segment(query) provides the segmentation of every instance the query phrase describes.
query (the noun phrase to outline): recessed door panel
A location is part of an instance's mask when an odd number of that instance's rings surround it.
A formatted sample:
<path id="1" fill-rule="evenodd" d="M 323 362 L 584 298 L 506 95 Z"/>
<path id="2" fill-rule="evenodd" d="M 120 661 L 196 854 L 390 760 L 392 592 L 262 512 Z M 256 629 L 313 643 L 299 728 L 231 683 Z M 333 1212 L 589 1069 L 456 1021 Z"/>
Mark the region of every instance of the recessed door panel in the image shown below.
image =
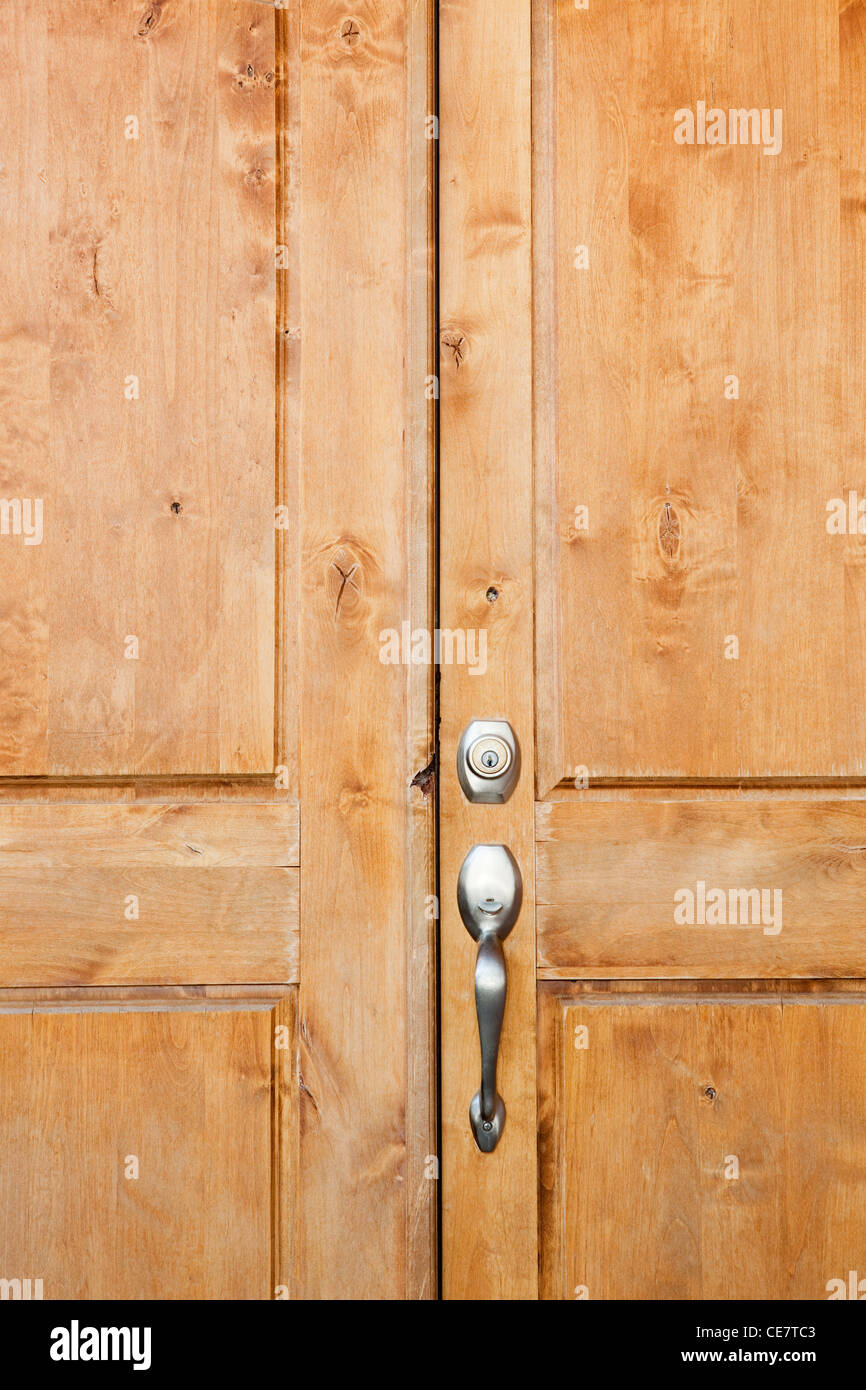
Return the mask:
<path id="1" fill-rule="evenodd" d="M 862 417 L 864 282 L 862 221 L 864 36 L 862 7 L 829 0 L 731 0 L 593 1 L 586 7 L 561 1 L 535 7 L 534 205 L 538 663 L 540 793 L 587 770 L 591 779 L 634 777 L 840 776 L 866 773 L 866 728 L 862 707 L 865 538 L 857 509 L 866 489 Z"/>
<path id="2" fill-rule="evenodd" d="M 542 1296 L 557 1299 L 612 1299 L 811 1300 L 848 1296 L 849 1272 L 858 1268 L 866 1235 L 866 1103 L 856 1082 L 857 1060 L 866 1044 L 866 1016 L 862 994 L 807 993 L 734 995 L 729 988 L 621 995 L 581 993 L 578 987 L 541 987 L 539 1057 L 542 1098 Z"/>
<path id="3" fill-rule="evenodd" d="M 3 1084 L 0 1090 L 0 1254 L 3 1278 L 21 1282 L 25 1297 L 50 1299 L 266 1299 L 289 1296 L 293 1254 L 293 1223 L 285 1219 L 296 1176 L 296 991 L 279 1003 L 231 1000 L 230 992 L 175 993 L 158 1008 L 141 999 L 134 1011 L 92 1010 L 0 1014 Z M 14 1282 L 3 1297 L 22 1297 Z"/>
<path id="4" fill-rule="evenodd" d="M 0 412 L 0 637 L 3 647 L 0 774 L 264 773 L 274 766 L 275 532 L 275 23 L 254 0 L 185 0 L 152 8 L 83 0 L 71 15 L 62 4 L 13 0 L 0 42 L 4 256 L 0 277 L 3 400 Z"/>

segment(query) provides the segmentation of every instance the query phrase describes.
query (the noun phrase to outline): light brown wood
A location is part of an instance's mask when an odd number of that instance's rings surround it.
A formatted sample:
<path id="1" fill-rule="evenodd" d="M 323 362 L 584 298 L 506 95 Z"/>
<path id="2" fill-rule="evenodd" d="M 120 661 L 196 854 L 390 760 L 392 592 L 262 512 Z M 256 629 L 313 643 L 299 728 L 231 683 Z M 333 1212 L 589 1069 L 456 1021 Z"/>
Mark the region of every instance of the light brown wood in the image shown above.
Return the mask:
<path id="1" fill-rule="evenodd" d="M 274 729 L 274 17 L 252 0 L 186 0 L 145 13 L 106 14 L 102 0 L 81 0 L 72 24 L 62 3 L 11 0 L 0 53 L 4 180 L 3 242 L 15 247 L 2 264 L 3 350 L 11 409 L 0 412 L 4 499 L 42 499 L 44 538 L 30 547 L 22 536 L 4 535 L 4 673 L 0 771 L 5 773 L 242 772 L 271 770 Z M 138 658 L 128 657 L 128 638 L 138 638 Z"/>
<path id="2" fill-rule="evenodd" d="M 856 1076 L 866 1033 L 863 993 L 764 993 L 756 995 L 669 993 L 596 996 L 551 985 L 541 987 L 539 1004 L 547 1062 L 542 1075 L 542 1293 L 555 1299 L 827 1299 L 831 1279 L 847 1280 L 866 1235 L 866 1110 Z"/>
<path id="3" fill-rule="evenodd" d="M 785 779 L 763 778 L 706 780 L 691 778 L 658 778 L 653 780 L 627 779 L 601 779 L 586 787 L 575 787 L 573 780 L 558 784 L 545 799 L 545 805 L 559 802 L 582 803 L 600 801 L 654 801 L 659 802 L 679 800 L 723 801 L 818 801 L 863 800 L 866 786 L 861 778 L 801 778 Z"/>
<path id="4" fill-rule="evenodd" d="M 0 882 L 4 870 L 63 869 L 102 867 L 171 867 L 210 868 L 298 866 L 298 810 L 293 805 L 205 804 L 68 805 L 0 804 Z"/>
<path id="5" fill-rule="evenodd" d="M 866 974 L 863 926 L 866 897 L 866 802 L 798 801 L 703 802 L 695 801 L 540 805 L 538 809 L 538 971 L 540 978 L 660 976 L 671 977 L 829 977 Z"/>
<path id="6" fill-rule="evenodd" d="M 49 407 L 51 368 L 50 331 L 50 280 L 45 270 L 51 230 L 51 209 L 45 194 L 51 129 L 43 114 L 49 108 L 48 35 L 49 13 L 47 5 L 9 5 L 0 36 L 0 127 L 4 131 L 2 162 L 5 171 L 0 210 L 4 249 L 0 271 L 0 491 L 3 500 L 46 499 L 51 471 L 51 421 Z M 0 773 L 44 772 L 47 765 L 50 552 L 47 544 L 25 546 L 23 536 L 1 535 L 3 600 L 0 606 L 0 710 Z M 28 81 L 16 84 L 12 74 L 28 73 Z"/>
<path id="7" fill-rule="evenodd" d="M 419 529 L 431 512 L 430 429 L 424 378 L 429 375 L 429 151 L 424 122 L 433 101 L 428 79 L 433 7 L 411 1 L 385 7 L 365 1 L 348 12 L 324 0 L 301 5 L 299 95 L 302 136 L 297 179 L 302 257 L 299 321 L 303 361 L 300 409 L 302 566 L 300 799 L 302 811 L 301 891 L 304 916 L 300 1008 L 301 1119 L 299 1265 L 303 1298 L 408 1298 L 431 1293 L 435 1147 L 430 1068 L 431 876 L 429 870 L 432 798 L 412 780 L 432 761 L 431 668 L 382 664 L 380 634 L 407 621 L 431 628 L 430 555 Z"/>
<path id="8" fill-rule="evenodd" d="M 563 2 L 551 8 L 551 53 L 536 47 L 539 130 L 536 183 L 547 195 L 535 213 L 550 256 L 536 270 L 548 289 L 535 306 L 539 355 L 537 443 L 540 793 L 583 767 L 594 777 L 845 775 L 864 772 L 860 600 L 863 538 L 828 535 L 826 503 L 860 486 L 863 284 L 857 200 L 864 130 L 857 76 L 863 57 L 859 6 L 842 15 L 843 86 L 839 88 L 840 20 L 837 0 L 802 6 L 704 0 L 688 7 L 595 0 L 585 11 Z M 704 99 L 710 107 L 783 110 L 782 151 L 769 158 L 755 145 L 684 146 L 674 141 L 674 114 Z M 588 530 L 575 526 L 576 507 L 589 508 Z M 725 398 L 729 375 L 739 379 L 739 399 Z M 575 268 L 576 247 L 587 247 L 588 269 Z M 847 181 L 840 224 L 840 152 Z M 728 638 L 739 639 L 739 659 L 726 659 Z"/>
<path id="9" fill-rule="evenodd" d="M 409 677 L 406 712 L 406 756 L 413 771 L 409 791 L 409 818 L 405 837 L 407 933 L 406 956 L 407 1066 L 407 1181 L 405 1294 L 412 1299 L 434 1300 L 438 1294 L 439 1213 L 437 981 L 437 921 L 433 907 L 436 886 L 437 730 L 433 667 Z M 424 369 L 425 389 L 408 391 L 409 488 L 407 503 L 407 605 L 412 629 L 429 628 L 434 621 L 437 582 L 436 549 L 436 436 L 438 403 L 430 388 L 438 367 L 436 253 L 436 147 L 430 120 L 436 104 L 436 0 L 412 0 L 407 10 L 408 208 L 407 254 L 410 379 Z"/>
<path id="10" fill-rule="evenodd" d="M 297 808 L 297 798 L 292 796 L 284 785 L 282 776 L 270 774 L 238 777 L 205 776 L 107 777 L 53 778 L 25 777 L 0 779 L 0 803 L 5 804 L 18 801 L 37 803 L 60 802 L 74 804 L 111 802 L 178 804 L 243 801 L 257 803 L 271 802 Z"/>
<path id="11" fill-rule="evenodd" d="M 839 4 L 839 55 L 841 239 L 841 322 L 842 326 L 841 381 L 843 485 L 866 494 L 866 444 L 863 427 L 863 402 L 866 398 L 866 315 L 863 311 L 866 234 L 861 213 L 866 192 L 866 123 L 863 116 L 863 91 L 866 84 L 866 7 L 861 0 Z M 862 536 L 855 534 L 846 537 L 844 612 L 847 663 L 850 681 L 862 689 L 866 674 L 866 576 Z M 862 737 L 862 706 L 852 721 L 851 738 Z"/>
<path id="12" fill-rule="evenodd" d="M 276 406 L 276 546 L 277 568 L 276 617 L 276 705 L 274 767 L 285 768 L 284 784 L 289 796 L 298 797 L 299 713 L 300 690 L 297 675 L 299 656 L 298 600 L 300 572 L 300 529 L 298 523 L 301 451 L 300 420 L 302 354 L 300 309 L 302 267 L 301 204 L 299 189 L 301 129 L 300 86 L 300 0 L 288 0 L 276 13 L 276 128 L 277 152 L 276 243 L 276 353 L 277 375 Z"/>
<path id="13" fill-rule="evenodd" d="M 120 985 L 75 987 L 40 987 L 0 988 L 0 1013 L 10 1013 L 119 1011 L 124 1010 L 151 1012 L 174 1011 L 196 1011 L 220 1009 L 249 1012 L 254 1009 L 274 1010 L 292 992 L 293 985 L 245 985 L 174 985 L 162 986 L 144 985 L 126 986 Z"/>
<path id="14" fill-rule="evenodd" d="M 3 870 L 0 874 L 0 986 L 203 983 L 288 983 L 298 980 L 299 870 L 272 868 L 214 868 L 195 872 L 184 869 L 120 868 Z"/>
<path id="15" fill-rule="evenodd" d="M 272 1159 L 271 1174 L 271 1233 L 272 1255 L 271 1284 L 272 1296 L 281 1301 L 297 1297 L 300 1284 L 296 1259 L 297 1247 L 299 1148 L 299 1118 L 298 989 L 291 989 L 270 1015 L 272 1071 L 271 1086 Z"/>
<path id="16" fill-rule="evenodd" d="M 298 873 L 288 868 L 298 864 L 298 808 L 282 804 L 204 803 L 196 805 L 129 804 L 41 805 L 18 803 L 0 807 L 0 980 L 4 986 L 47 985 L 294 982 L 298 979 Z"/>
<path id="17" fill-rule="evenodd" d="M 531 83 L 532 87 L 532 240 L 533 460 L 535 539 L 535 567 L 550 575 L 555 572 L 559 558 L 559 506 L 556 471 L 550 462 L 556 458 L 557 324 L 557 274 L 550 271 L 556 263 L 555 250 L 557 180 L 552 176 L 556 133 L 554 95 L 551 71 L 555 61 L 554 28 L 559 7 L 531 4 L 532 29 Z M 534 776 L 537 796 L 558 783 L 565 765 L 563 714 L 560 698 L 562 646 L 560 606 L 539 593 L 534 604 L 535 671 L 544 670 L 547 679 L 534 681 L 536 753 Z"/>
<path id="18" fill-rule="evenodd" d="M 599 0 L 490 8 L 445 2 L 441 8 L 442 622 L 450 628 L 480 623 L 472 602 L 493 585 L 490 674 L 474 680 L 442 668 L 444 1286 L 447 1297 L 533 1296 L 529 1267 L 541 1256 L 541 1297 L 611 1298 L 827 1298 L 828 1282 L 856 1268 L 864 1209 L 862 1105 L 845 1108 L 863 1038 L 864 653 L 863 534 L 827 526 L 834 499 L 865 498 L 863 411 L 866 6 L 859 2 Z M 471 1004 L 471 948 L 453 910 L 454 878 L 471 842 L 522 843 L 530 831 L 537 848 L 537 933 L 539 1037 L 503 1038 L 507 1129 L 494 1156 L 469 1163 L 465 1076 L 478 1053 Z M 466 808 L 453 777 L 454 742 L 470 716 L 523 718 L 534 702 L 536 747 L 523 756 L 538 802 Z M 509 1126 L 532 1112 L 538 1101 L 542 1228 L 530 1249 L 513 1232 L 535 1201 L 508 1167 Z M 681 115 L 703 105 L 734 116 L 741 137 L 685 145 L 674 137 Z M 528 516 L 535 534 L 527 574 L 503 557 Z M 535 613 L 535 638 L 509 588 L 515 574 Z M 573 1025 L 591 1014 L 589 1053 L 574 1049 Z M 526 365 L 532 381 L 532 484 L 529 488 Z M 724 1182 L 724 1153 L 741 1154 L 742 1179 Z M 527 1099 L 518 1076 L 537 1065 L 537 1093 Z M 508 651 L 508 681 L 500 681 L 499 652 Z M 531 162 L 531 249 L 526 217 Z M 532 120 L 524 100 L 531 68 Z"/>
<path id="19" fill-rule="evenodd" d="M 290 1136 L 297 1132 L 297 1089 L 288 1084 L 294 1061 L 296 993 L 275 1010 L 64 1014 L 0 1017 L 4 1080 L 0 1093 L 0 1245 L 4 1278 L 42 1280 L 44 1299 L 271 1299 L 293 1261 L 293 1185 L 297 1171 Z M 272 1199 L 279 1202 L 278 1240 L 272 1265 Z M 289 1029 L 287 1050 L 275 1050 L 276 1026 Z"/>
<path id="20" fill-rule="evenodd" d="M 450 1299 L 532 1299 L 537 1291 L 535 1087 L 535 963 L 532 805 L 534 756 L 533 676 L 532 467 L 530 7 L 515 0 L 478 0 L 472 5 L 446 0 L 440 6 L 440 229 L 441 379 L 440 626 L 484 635 L 487 671 L 454 664 L 441 666 L 441 829 L 440 852 L 442 984 L 443 1292 Z M 493 1155 L 477 1151 L 467 1113 L 481 1078 L 473 988 L 476 949 L 457 912 L 455 893 L 460 863 L 475 842 L 506 842 L 520 864 L 524 893 L 522 914 L 506 945 L 508 996 L 499 1067 L 499 1088 L 508 1109 L 504 1134 Z M 512 798 L 502 807 L 468 804 L 457 784 L 455 761 L 458 738 L 472 717 L 508 718 L 521 744 L 524 771 Z"/>
<path id="21" fill-rule="evenodd" d="M 250 0 L 179 0 L 133 11 L 84 0 L 71 19 L 58 0 L 12 0 L 0 40 L 0 223 L 9 249 L 0 272 L 0 415 L 0 532 L 16 498 L 43 497 L 46 522 L 41 546 L 0 533 L 0 1005 L 14 1037 L 2 1070 L 18 1120 L 32 1010 L 59 1039 L 64 1019 L 99 1015 L 98 1048 L 115 1047 L 99 1102 L 110 1119 L 127 1049 L 139 1045 L 142 1016 L 191 1045 L 176 1109 L 152 1108 L 167 1145 L 200 1161 L 208 1146 L 197 1014 L 225 1016 L 224 1105 L 256 1153 L 246 1215 L 233 1151 L 218 1221 L 246 1221 L 257 1259 L 242 1249 L 234 1282 L 204 1271 L 207 1189 L 175 1183 L 173 1240 L 187 1234 L 189 1260 L 164 1274 L 166 1296 L 231 1296 L 254 1274 L 251 1296 L 421 1298 L 435 1293 L 436 1200 L 433 669 L 381 664 L 380 630 L 433 626 L 433 299 L 433 0 L 342 12 L 327 3 L 267 5 Z M 110 1287 L 114 1260 L 127 1259 L 133 1286 L 136 1231 L 116 1222 L 117 1243 L 105 1254 L 114 1209 L 106 1203 L 88 1284 L 70 1269 L 80 1297 Z M 79 1241 L 80 1201 L 63 1192 L 39 1211 L 59 1240 Z M 86 1040 L 64 1068 L 69 1118 L 93 1076 Z M 263 1007 L 290 1027 L 291 1049 L 259 1066 Z M 230 1094 L 249 1085 L 272 1098 L 270 1121 L 243 1126 Z M 300 978 L 301 872 L 303 876 L 304 999 L 284 991 Z M 74 1152 L 68 1185 L 94 1186 Z M 252 1053 L 239 1021 L 255 1010 Z M 154 1273 L 145 1247 L 139 1273 L 144 1288 Z M 124 656 L 127 635 L 139 638 L 138 659 Z"/>

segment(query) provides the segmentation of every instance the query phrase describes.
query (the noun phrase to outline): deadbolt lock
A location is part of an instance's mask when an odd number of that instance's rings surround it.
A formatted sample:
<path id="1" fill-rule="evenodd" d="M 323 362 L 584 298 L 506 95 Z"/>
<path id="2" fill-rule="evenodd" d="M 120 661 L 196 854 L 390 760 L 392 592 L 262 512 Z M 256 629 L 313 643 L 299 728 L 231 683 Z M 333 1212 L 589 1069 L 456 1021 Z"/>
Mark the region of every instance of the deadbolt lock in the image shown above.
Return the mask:
<path id="1" fill-rule="evenodd" d="M 512 761 L 511 749 L 503 739 L 497 736 L 485 735 L 471 743 L 467 751 L 467 757 L 473 771 L 482 777 L 491 778 L 501 776 L 506 772 Z"/>
<path id="2" fill-rule="evenodd" d="M 457 762 L 460 784 L 468 800 L 475 803 L 504 803 L 511 794 L 519 776 L 519 748 L 515 734 L 509 723 L 503 720 L 474 720 L 465 729 L 459 742 Z"/>

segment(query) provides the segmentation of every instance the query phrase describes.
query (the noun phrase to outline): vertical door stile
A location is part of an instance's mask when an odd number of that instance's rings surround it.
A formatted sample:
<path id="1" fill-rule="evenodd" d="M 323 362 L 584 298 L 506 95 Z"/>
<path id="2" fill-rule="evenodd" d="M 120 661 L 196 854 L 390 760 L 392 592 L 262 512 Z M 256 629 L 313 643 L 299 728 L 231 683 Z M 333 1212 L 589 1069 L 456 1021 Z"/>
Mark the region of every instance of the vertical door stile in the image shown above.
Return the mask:
<path id="1" fill-rule="evenodd" d="M 472 5 L 446 0 L 440 7 L 440 141 L 439 158 L 440 300 L 441 810 L 440 855 L 442 980 L 443 1294 L 448 1299 L 533 1299 L 537 1293 L 534 845 L 533 609 L 530 6 L 523 0 L 477 0 Z M 473 988 L 476 948 L 456 909 L 457 876 L 463 859 L 475 843 L 503 843 L 516 858 L 523 880 L 523 909 L 505 945 L 507 995 L 497 1083 L 508 1113 L 502 1137 L 492 1153 L 479 1152 L 470 1127 L 469 1106 L 478 1083 L 480 1061 Z M 509 720 L 520 743 L 523 772 L 510 798 L 502 805 L 468 803 L 457 781 L 456 756 L 460 735 L 472 719 Z"/>

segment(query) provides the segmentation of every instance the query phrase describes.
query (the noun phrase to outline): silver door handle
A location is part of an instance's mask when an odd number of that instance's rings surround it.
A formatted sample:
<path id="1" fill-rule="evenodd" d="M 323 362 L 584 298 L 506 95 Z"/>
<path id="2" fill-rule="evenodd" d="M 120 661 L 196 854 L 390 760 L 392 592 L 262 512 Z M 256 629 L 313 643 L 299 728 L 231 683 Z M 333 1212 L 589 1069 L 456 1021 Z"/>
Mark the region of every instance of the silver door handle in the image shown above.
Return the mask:
<path id="1" fill-rule="evenodd" d="M 509 850 L 504 845 L 475 845 L 467 855 L 461 867 L 457 888 L 458 906 L 465 926 L 478 945 L 475 970 L 475 996 L 481 1055 L 481 1087 L 470 1103 L 470 1123 L 478 1148 L 484 1152 L 493 1152 L 500 1138 L 506 1118 L 505 1105 L 497 1090 L 497 1063 L 507 993 L 507 975 L 503 943 L 517 921 L 522 901 L 522 881 L 518 865 Z"/>

